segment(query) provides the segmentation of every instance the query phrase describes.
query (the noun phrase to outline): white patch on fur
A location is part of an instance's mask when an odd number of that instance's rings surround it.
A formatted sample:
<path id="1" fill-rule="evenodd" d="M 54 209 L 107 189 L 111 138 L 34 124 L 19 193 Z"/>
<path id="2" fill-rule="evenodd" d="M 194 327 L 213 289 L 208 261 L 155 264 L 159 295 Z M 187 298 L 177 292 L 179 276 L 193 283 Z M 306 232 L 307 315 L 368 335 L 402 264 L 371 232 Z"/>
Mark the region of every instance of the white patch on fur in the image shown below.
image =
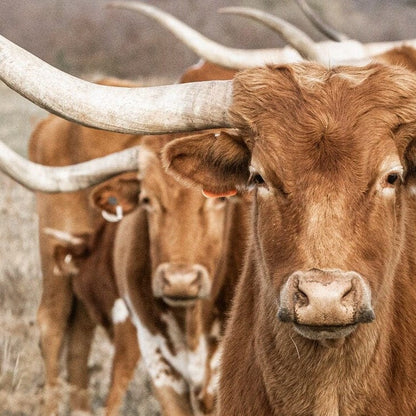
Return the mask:
<path id="1" fill-rule="evenodd" d="M 137 334 L 141 353 L 148 372 L 155 386 L 160 388 L 165 387 L 169 387 L 179 394 L 184 394 L 187 390 L 187 386 L 183 379 L 179 379 L 172 374 L 171 367 L 164 361 L 166 360 L 171 363 L 170 359 L 172 355 L 167 345 L 165 338 L 158 334 L 152 334 L 141 321 L 138 315 L 136 314 L 129 298 L 126 296 L 126 301 L 131 311 L 133 322 L 137 330 Z"/>
<path id="2" fill-rule="evenodd" d="M 60 230 L 48 227 L 44 227 L 42 231 L 45 234 L 53 237 L 64 242 L 75 245 L 80 244 L 81 244 L 85 241 L 81 238 L 77 237 L 70 233 Z"/>
<path id="3" fill-rule="evenodd" d="M 257 189 L 257 195 L 262 198 L 266 198 L 271 196 L 271 191 L 270 193 L 269 189 L 264 186 L 259 186 Z"/>
<path id="4" fill-rule="evenodd" d="M 114 303 L 112 310 L 112 319 L 114 324 L 117 324 L 125 322 L 129 316 L 129 312 L 125 303 L 122 298 L 118 298 Z"/>
<path id="5" fill-rule="evenodd" d="M 166 324 L 169 338 L 173 347 L 173 352 L 169 347 L 166 339 L 161 334 L 152 334 L 141 321 L 139 316 L 135 312 L 128 297 L 125 298 L 131 312 L 133 322 L 137 329 L 140 348 L 143 359 L 149 374 L 156 387 L 170 387 L 179 394 L 183 394 L 190 388 L 203 385 L 205 377 L 206 364 L 208 357 L 208 347 L 205 337 L 200 338 L 197 348 L 193 351 L 189 350 L 186 343 L 186 335 L 182 332 L 173 316 L 169 313 L 162 315 L 161 318 Z M 180 379 L 172 375 L 171 367 L 184 378 Z"/>
<path id="6" fill-rule="evenodd" d="M 72 256 L 71 254 L 67 254 L 64 259 L 65 264 L 69 264 L 72 260 Z"/>

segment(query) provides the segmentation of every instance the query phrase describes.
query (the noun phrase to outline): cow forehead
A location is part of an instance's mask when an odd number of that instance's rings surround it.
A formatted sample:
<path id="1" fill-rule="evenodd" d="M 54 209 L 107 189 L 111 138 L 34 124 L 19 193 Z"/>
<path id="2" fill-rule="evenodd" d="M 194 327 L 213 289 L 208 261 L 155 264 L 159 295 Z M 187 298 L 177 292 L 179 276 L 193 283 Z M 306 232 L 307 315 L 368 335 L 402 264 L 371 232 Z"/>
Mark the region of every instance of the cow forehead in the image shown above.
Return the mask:
<path id="1" fill-rule="evenodd" d="M 306 64 L 303 72 L 286 74 L 280 69 L 268 68 L 262 76 L 253 79 L 242 76 L 244 91 L 240 91 L 238 82 L 235 93 L 238 98 L 231 112 L 240 124 L 247 124 L 252 136 L 252 164 L 272 181 L 284 178 L 290 182 L 306 176 L 310 179 L 326 177 L 333 181 L 358 178 L 365 179 L 390 163 L 400 165 L 400 160 L 392 132 L 402 123 L 411 122 L 416 118 L 416 101 L 413 95 L 416 91 L 414 76 L 377 66 L 360 70 L 354 69 L 337 72 L 314 66 L 312 71 L 306 71 Z"/>

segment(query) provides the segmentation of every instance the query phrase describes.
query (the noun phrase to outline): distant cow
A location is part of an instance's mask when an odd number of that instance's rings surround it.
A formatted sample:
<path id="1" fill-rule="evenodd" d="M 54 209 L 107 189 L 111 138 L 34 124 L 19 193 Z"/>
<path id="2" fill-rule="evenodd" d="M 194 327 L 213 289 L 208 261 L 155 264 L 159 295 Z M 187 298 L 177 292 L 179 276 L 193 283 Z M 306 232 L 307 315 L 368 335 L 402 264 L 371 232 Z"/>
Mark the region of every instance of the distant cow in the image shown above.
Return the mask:
<path id="1" fill-rule="evenodd" d="M 236 195 L 230 199 L 220 198 L 208 199 L 200 193 L 182 185 L 165 173 L 158 155 L 169 137 L 147 137 L 142 144 L 148 150 L 140 160 L 140 187 L 139 208 L 120 222 L 115 241 L 114 265 L 119 289 L 130 310 L 137 331 L 142 356 L 164 415 L 184 415 L 213 414 L 215 407 L 218 368 L 225 322 L 241 266 L 244 253 L 246 222 L 244 212 L 248 203 Z M 206 133 L 201 135 L 215 137 L 215 133 Z M 219 132 L 217 136 L 228 135 Z"/>
<path id="2" fill-rule="evenodd" d="M 84 314 L 74 314 L 74 295 L 70 275 L 63 273 L 55 267 L 54 254 L 57 241 L 42 230 L 49 228 L 74 235 L 93 235 L 101 221 L 99 212 L 89 207 L 89 189 L 76 192 L 54 194 L 36 193 L 37 210 L 39 218 L 39 239 L 43 284 L 42 295 L 38 311 L 38 320 L 40 331 L 40 344 L 45 365 L 47 398 L 45 413 L 53 413 L 57 402 L 57 392 L 53 390 L 59 375 L 59 357 L 69 322 L 71 331 L 84 331 L 84 335 L 72 343 L 72 337 L 68 338 L 68 356 L 70 360 L 71 351 L 88 349 L 93 333 L 94 324 L 86 327 Z M 82 162 L 139 144 L 141 136 L 133 135 L 125 135 L 86 128 L 80 125 L 69 122 L 53 115 L 40 122 L 32 134 L 29 145 L 29 156 L 32 161 L 48 166 L 64 166 Z M 70 372 L 68 376 L 69 383 L 83 388 L 78 395 L 75 390 L 72 394 L 73 408 L 87 408 L 86 392 L 81 391 L 87 387 L 87 381 Z M 108 79 L 101 82 L 108 85 L 133 86 L 133 84 L 113 79 Z"/>
<path id="3" fill-rule="evenodd" d="M 129 318 L 128 310 L 120 299 L 119 292 L 114 278 L 113 255 L 113 244 L 118 224 L 101 219 L 94 232 L 79 235 L 65 233 L 59 230 L 46 228 L 41 231 L 48 235 L 54 247 L 52 260 L 56 276 L 70 280 L 73 294 L 72 310 L 65 330 L 69 346 L 66 359 L 68 376 L 73 388 L 71 402 L 73 409 L 85 407 L 88 400 L 86 392 L 89 383 L 88 370 L 88 359 L 95 327 L 100 324 L 106 331 L 114 346 L 114 352 L 110 388 L 106 403 L 106 415 L 117 415 L 122 399 L 134 373 L 139 356 L 137 333 Z M 139 184 L 136 171 L 131 173 L 120 175 L 100 185 L 93 193 L 97 192 L 101 195 L 111 189 L 112 194 L 105 199 L 113 198 L 117 189 L 117 202 L 126 215 L 137 207 Z"/>

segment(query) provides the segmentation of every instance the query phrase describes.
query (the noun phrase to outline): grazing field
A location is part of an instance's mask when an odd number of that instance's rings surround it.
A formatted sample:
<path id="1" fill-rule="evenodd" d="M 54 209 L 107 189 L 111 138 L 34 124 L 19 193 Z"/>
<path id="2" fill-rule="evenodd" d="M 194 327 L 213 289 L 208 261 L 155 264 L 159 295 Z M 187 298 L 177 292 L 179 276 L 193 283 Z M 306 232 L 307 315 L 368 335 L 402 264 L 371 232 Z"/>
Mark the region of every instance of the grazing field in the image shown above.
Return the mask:
<path id="1" fill-rule="evenodd" d="M 0 231 L 2 237 L 0 241 L 0 416 L 35 416 L 40 414 L 42 385 L 44 381 L 43 365 L 38 344 L 39 334 L 36 322 L 36 313 L 41 291 L 41 277 L 39 263 L 37 239 L 37 216 L 34 208 L 35 202 L 33 194 L 11 180 L 0 172 Z M 46 113 L 14 93 L 5 86 L 0 83 L 0 138 L 22 155 L 26 155 L 27 142 L 33 125 Z M 91 398 L 94 414 L 100 416 L 106 395 L 113 350 L 103 331 L 97 330 L 89 365 L 91 374 Z M 122 414 L 131 416 L 135 415 L 158 416 L 158 404 L 151 395 L 148 378 L 140 365 L 131 384 L 125 401 Z M 61 406 L 60 415 L 69 414 L 64 401 Z M 69 388 L 65 385 L 63 373 L 62 389 L 67 392 Z"/>

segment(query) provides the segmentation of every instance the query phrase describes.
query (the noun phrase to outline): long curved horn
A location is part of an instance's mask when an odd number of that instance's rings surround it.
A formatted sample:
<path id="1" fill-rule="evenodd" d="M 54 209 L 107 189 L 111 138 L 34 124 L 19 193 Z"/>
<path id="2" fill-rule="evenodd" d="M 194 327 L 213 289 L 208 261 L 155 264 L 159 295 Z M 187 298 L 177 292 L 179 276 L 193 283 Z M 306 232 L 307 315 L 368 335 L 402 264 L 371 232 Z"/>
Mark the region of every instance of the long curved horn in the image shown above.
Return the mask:
<path id="1" fill-rule="evenodd" d="M 201 58 L 224 67 L 234 69 L 243 69 L 256 67 L 276 63 L 289 63 L 301 61 L 301 56 L 292 48 L 286 47 L 279 49 L 266 49 L 250 50 L 226 47 L 209 39 L 171 15 L 153 6 L 137 1 L 133 2 L 117 1 L 109 3 L 106 7 L 132 10 L 143 14 L 155 20 L 171 32 L 182 42 Z"/>
<path id="2" fill-rule="evenodd" d="M 301 55 L 326 65 L 332 66 L 341 64 L 362 65 L 369 63 L 369 58 L 387 51 L 392 48 L 404 45 L 408 45 L 416 47 L 416 39 L 390 42 L 377 42 L 365 44 L 359 42 L 355 40 L 345 40 L 341 42 L 326 41 L 324 42 L 317 42 L 313 45 L 308 42 L 302 42 L 302 38 L 290 42 L 292 46 L 297 49 Z M 252 8 L 242 7 L 237 8 L 232 8 L 234 12 L 238 14 L 261 22 L 281 34 L 282 26 L 282 20 L 275 16 Z M 290 36 L 286 39 L 290 41 Z"/>
<path id="3" fill-rule="evenodd" d="M 302 11 L 310 21 L 320 32 L 328 37 L 328 38 L 337 42 L 341 42 L 350 39 L 347 35 L 338 31 L 331 27 L 326 23 L 318 16 L 315 13 L 306 1 L 307 0 L 295 0 Z"/>
<path id="4" fill-rule="evenodd" d="M 300 53 L 303 58 L 310 60 L 317 60 L 319 57 L 316 50 L 316 43 L 305 33 L 293 25 L 278 17 L 269 14 L 257 9 L 245 7 L 227 7 L 217 10 L 221 13 L 226 14 L 234 14 L 249 17 L 271 28 L 275 31 L 287 42 Z"/>
<path id="5" fill-rule="evenodd" d="M 0 140 L 0 169 L 13 179 L 30 190 L 50 193 L 61 192 L 70 192 L 84 189 L 108 179 L 117 174 L 124 172 L 138 169 L 138 158 L 140 150 L 140 146 L 134 147 L 86 162 L 68 166 L 58 167 L 53 167 L 45 166 L 31 162 L 17 154 L 2 142 Z"/>
<path id="6" fill-rule="evenodd" d="M 220 127 L 231 127 L 227 111 L 232 99 L 232 81 L 214 81 L 155 87 L 133 88 L 105 86 L 84 81 L 60 71 L 44 62 L 0 35 L 0 79 L 12 88 L 36 104 L 64 118 L 88 126 L 118 132 L 136 134 L 151 134 L 192 131 Z"/>

